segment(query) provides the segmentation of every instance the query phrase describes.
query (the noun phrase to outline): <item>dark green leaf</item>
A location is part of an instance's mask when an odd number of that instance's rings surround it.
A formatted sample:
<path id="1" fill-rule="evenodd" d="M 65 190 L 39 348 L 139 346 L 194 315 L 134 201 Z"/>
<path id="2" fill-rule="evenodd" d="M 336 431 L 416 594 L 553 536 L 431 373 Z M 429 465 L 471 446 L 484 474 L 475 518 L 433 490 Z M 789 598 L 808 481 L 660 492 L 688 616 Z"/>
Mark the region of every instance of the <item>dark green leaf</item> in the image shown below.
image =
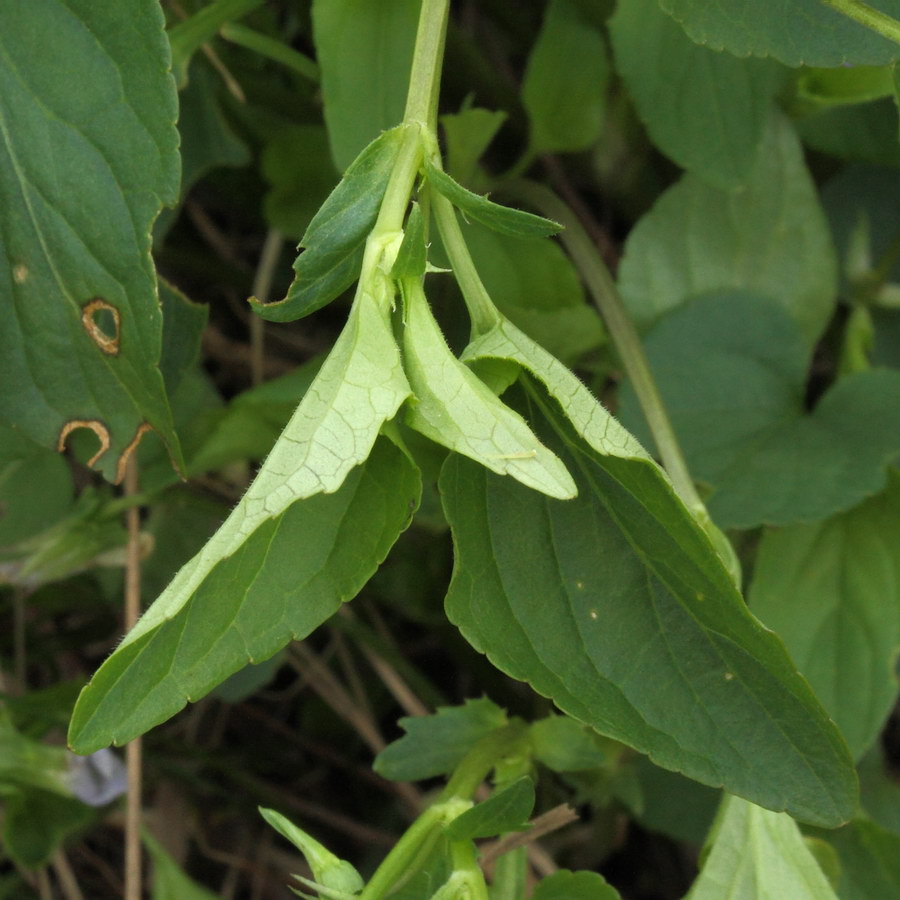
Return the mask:
<path id="1" fill-rule="evenodd" d="M 754 613 L 784 640 L 794 660 L 842 731 L 855 758 L 859 758 L 878 736 L 898 694 L 898 682 L 895 672 L 900 636 L 900 480 L 896 473 L 889 480 L 888 489 L 846 513 L 821 522 L 767 531 L 760 545 L 749 596 Z"/>
<path id="2" fill-rule="evenodd" d="M 726 50 L 738 56 L 772 56 L 790 66 L 806 65 L 832 67 L 844 64 L 881 65 L 900 57 L 900 46 L 836 11 L 819 0 L 757 0 L 750 15 L 745 0 L 722 0 L 713 4 L 703 0 L 661 0 L 662 7 L 679 21 L 693 40 L 717 50 Z M 871 0 L 869 5 L 900 19 L 900 2 L 896 0 Z"/>
<path id="3" fill-rule="evenodd" d="M 594 872 L 580 871 L 574 872 L 562 869 L 539 882 L 532 896 L 532 900 L 620 900 L 620 894 L 600 875 Z"/>
<path id="4" fill-rule="evenodd" d="M 498 233 L 515 237 L 546 237 L 557 233 L 563 228 L 559 224 L 534 214 L 494 203 L 485 196 L 475 194 L 456 182 L 447 174 L 434 166 L 430 161 L 426 160 L 425 165 L 426 176 L 430 185 L 449 200 L 467 217 L 484 225 Z"/>
<path id="5" fill-rule="evenodd" d="M 497 791 L 486 800 L 476 805 L 453 820 L 445 829 L 445 833 L 449 840 L 454 841 L 491 837 L 523 828 L 534 808 L 535 798 L 534 785 L 530 777 L 523 776 Z"/>
<path id="6" fill-rule="evenodd" d="M 317 59 L 320 67 L 325 119 L 330 139 L 333 158 L 339 170 L 343 171 L 360 152 L 383 131 L 398 124 L 402 120 L 421 0 L 314 0 L 312 12 Z"/>
<path id="7" fill-rule="evenodd" d="M 708 840 L 708 852 L 701 871 L 686 900 L 783 900 L 837 900 L 835 893 L 807 846 L 795 822 L 785 814 L 772 812 L 736 797 L 726 797 Z"/>
<path id="8" fill-rule="evenodd" d="M 305 637 L 362 588 L 408 522 L 420 495 L 419 475 L 403 452 L 383 438 L 365 463 L 352 471 L 337 492 L 317 495 L 287 505 L 280 513 L 265 519 L 230 552 L 223 553 L 174 608 L 147 616 L 95 675 L 79 699 L 70 728 L 70 744 L 84 754 L 111 742 L 122 743 L 170 717 L 190 700 L 196 700 L 248 662 L 264 661 L 290 640 Z M 196 558 L 176 578 L 172 586 L 182 585 Z"/>
<path id="9" fill-rule="evenodd" d="M 0 415 L 38 443 L 53 448 L 64 445 L 71 429 L 91 428 L 102 441 L 94 460 L 109 480 L 123 477 L 126 454 L 149 425 L 163 438 L 177 462 L 179 450 L 158 365 L 162 324 L 150 251 L 150 228 L 162 205 L 177 202 L 179 169 L 175 92 L 160 5 L 154 0 L 135 0 L 120 4 L 50 0 L 45 3 L 4 4 L 0 17 L 0 239 L 0 282 L 8 311 L 0 337 L 0 382 L 10 388 L 0 396 Z"/>
<path id="10" fill-rule="evenodd" d="M 898 118 L 896 106 L 893 99 L 884 99 L 862 104 L 831 107 L 797 121 L 796 126 L 801 139 L 812 148 L 839 158 L 876 165 L 900 165 L 900 145 L 898 141 Z"/>
<path id="11" fill-rule="evenodd" d="M 434 715 L 402 718 L 398 723 L 407 733 L 391 744 L 377 756 L 374 762 L 374 770 L 386 778 L 397 781 L 414 781 L 450 773 L 472 747 L 482 738 L 506 724 L 506 714 L 486 697 L 475 700 L 467 700 L 463 706 L 439 708 Z"/>
<path id="12" fill-rule="evenodd" d="M 838 824 L 855 808 L 855 777 L 845 744 L 788 658 L 781 643 L 750 615 L 706 537 L 651 462 L 600 455 L 569 434 L 563 439 L 542 434 L 575 475 L 580 494 L 572 501 L 552 501 L 455 456 L 449 459 L 440 477 L 445 510 L 454 535 L 455 569 L 445 608 L 468 640 L 506 674 L 527 681 L 569 715 L 649 755 L 658 764 L 804 818 Z M 565 430 L 553 414 L 554 428 Z"/>
<path id="13" fill-rule="evenodd" d="M 424 221 L 419 204 L 414 202 L 410 211 L 404 230 L 404 236 L 390 275 L 396 280 L 409 279 L 421 279 L 425 274 L 427 259 L 427 250 L 425 236 Z"/>
<path id="14" fill-rule="evenodd" d="M 286 297 L 281 301 L 263 304 L 251 297 L 251 307 L 266 320 L 281 322 L 291 321 L 314 312 L 333 300 L 354 283 L 359 275 L 365 241 L 375 222 L 403 133 L 401 127 L 384 133 L 367 146 L 345 173 L 343 178 L 313 218 L 300 244 L 301 252 L 294 264 L 296 275 Z"/>
<path id="15" fill-rule="evenodd" d="M 529 150 L 535 154 L 586 150 L 599 138 L 603 122 L 610 69 L 603 35 L 571 0 L 551 0 L 547 7 L 543 25 L 529 57 L 522 86 L 522 99 L 530 120 Z"/>
<path id="16" fill-rule="evenodd" d="M 552 716 L 534 723 L 530 727 L 530 740 L 535 758 L 553 771 L 560 772 L 570 772 L 594 769 L 603 766 L 607 761 L 606 756 L 599 746 L 593 732 L 581 723 L 566 716 Z"/>
<path id="17" fill-rule="evenodd" d="M 880 826 L 900 836 L 900 785 L 895 778 L 892 764 L 887 757 L 884 746 L 879 741 L 858 764 L 861 792 L 861 807 L 865 814 Z"/>
<path id="18" fill-rule="evenodd" d="M 693 43 L 675 21 L 661 10 L 657 0 L 631 0 L 620 4 L 609 25 L 617 66 L 653 141 L 663 153 L 713 186 L 728 189 L 740 184 L 751 171 L 770 116 L 774 96 L 786 79 L 787 70 L 773 61 L 737 57 Z"/>
<path id="19" fill-rule="evenodd" d="M 35 869 L 48 864 L 66 839 L 84 829 L 94 819 L 94 811 L 80 801 L 44 790 L 28 790 L 10 794 L 4 797 L 3 804 L 4 808 L 2 841 L 4 853 L 26 869 Z M 23 893 L 15 895 L 17 899 L 28 895 Z"/>
<path id="20" fill-rule="evenodd" d="M 709 186 L 690 173 L 665 192 L 629 235 L 619 273 L 619 290 L 636 324 L 645 327 L 692 296 L 715 290 L 742 289 L 773 298 L 798 321 L 810 345 L 820 336 L 833 311 L 836 291 L 836 269 L 833 248 L 814 184 L 806 168 L 800 145 L 790 124 L 779 116 L 771 120 L 750 175 L 740 191 L 726 192 Z"/>
<path id="21" fill-rule="evenodd" d="M 217 895 L 198 885 L 190 879 L 173 858 L 149 832 L 143 831 L 143 841 L 153 863 L 153 882 L 152 900 L 214 900 Z"/>
<path id="22" fill-rule="evenodd" d="M 900 373 L 884 369 L 857 373 L 841 379 L 821 398 L 811 414 L 803 408 L 808 357 L 796 326 L 772 303 L 757 297 L 735 294 L 701 298 L 666 317 L 649 334 L 645 345 L 652 369 L 693 475 L 709 486 L 708 509 L 719 526 L 747 528 L 762 524 L 782 525 L 819 520 L 852 507 L 884 488 L 887 465 L 900 450 Z M 645 434 L 631 390 L 625 390 L 620 407 L 621 416 L 640 436 Z"/>

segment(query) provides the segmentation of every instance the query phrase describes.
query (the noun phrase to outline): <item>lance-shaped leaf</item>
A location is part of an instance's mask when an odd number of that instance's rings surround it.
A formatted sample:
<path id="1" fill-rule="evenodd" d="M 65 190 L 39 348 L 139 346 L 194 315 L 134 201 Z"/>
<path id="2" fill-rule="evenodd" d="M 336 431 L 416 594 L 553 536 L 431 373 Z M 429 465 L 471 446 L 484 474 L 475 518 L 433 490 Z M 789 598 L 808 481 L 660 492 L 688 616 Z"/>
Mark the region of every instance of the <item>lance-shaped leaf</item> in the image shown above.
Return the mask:
<path id="1" fill-rule="evenodd" d="M 436 167 L 426 158 L 425 171 L 429 184 L 445 197 L 466 216 L 500 233 L 516 237 L 537 237 L 553 235 L 562 230 L 562 226 L 548 219 L 520 210 L 494 203 L 485 196 L 473 193 L 459 184 L 449 175 Z"/>
<path id="2" fill-rule="evenodd" d="M 535 804 L 535 796 L 534 783 L 530 777 L 522 776 L 504 787 L 496 791 L 492 796 L 464 812 L 445 827 L 445 834 L 449 839 L 454 841 L 488 837 L 523 828 L 532 812 Z"/>
<path id="3" fill-rule="evenodd" d="M 383 424 L 394 415 L 409 391 L 389 322 L 387 308 L 367 292 L 362 291 L 334 348 L 244 497 L 203 549 L 179 571 L 171 583 L 134 627 L 82 696 L 81 707 L 88 710 L 100 704 L 114 677 L 161 631 L 162 645 L 188 616 L 196 598 L 214 591 L 220 564 L 261 566 L 265 555 L 259 542 L 272 539 L 270 532 L 282 533 L 280 523 L 299 500 L 338 491 L 350 472 L 367 458 Z M 201 668 L 193 672 L 203 685 L 202 690 L 177 688 L 180 675 L 168 678 L 161 693 L 165 700 L 151 704 L 152 712 L 136 716 L 129 727 L 142 731 L 174 713 L 187 697 L 204 694 L 248 660 L 267 658 L 285 643 L 291 632 L 285 630 L 279 643 L 263 643 L 264 652 L 246 650 L 238 634 L 223 652 L 225 660 L 214 676 L 204 675 Z M 99 745 L 117 735 L 114 720 L 106 720 Z M 247 588 L 246 572 L 233 588 L 239 596 Z M 73 741 L 79 745 L 78 729 L 86 724 L 87 712 L 79 727 L 73 718 Z M 288 528 L 305 527 L 300 512 L 289 520 L 302 523 Z M 366 567 L 366 578 L 375 567 Z M 196 660 L 184 663 L 189 669 Z M 370 515 L 377 514 L 377 502 Z"/>
<path id="4" fill-rule="evenodd" d="M 432 314 L 420 281 L 407 281 L 403 290 L 406 319 L 403 342 L 405 367 L 414 396 L 405 420 L 408 425 L 438 443 L 475 460 L 498 474 L 510 475 L 529 487 L 554 497 L 567 498 L 575 495 L 574 483 L 560 460 L 539 441 L 521 416 L 509 408 L 466 366 L 454 356 Z"/>
<path id="5" fill-rule="evenodd" d="M 420 496 L 420 476 L 406 455 L 384 437 L 363 465 L 356 467 L 336 493 L 318 495 L 287 505 L 280 513 L 264 519 L 230 554 L 220 554 L 201 582 L 174 598 L 165 593 L 158 603 L 179 600 L 178 606 L 164 617 L 152 612 L 102 666 L 80 696 L 71 721 L 69 739 L 75 752 L 87 753 L 110 743 L 121 744 L 172 716 L 190 700 L 196 700 L 247 663 L 265 660 L 292 639 L 305 637 L 362 588 L 409 521 Z"/>
<path id="6" fill-rule="evenodd" d="M 699 876 L 688 896 L 688 900 L 782 900 L 837 900 L 835 893 L 806 844 L 798 826 L 785 814 L 772 812 L 736 797 L 726 797 L 711 831 L 708 853 Z"/>
<path id="7" fill-rule="evenodd" d="M 176 96 L 160 5 L 154 0 L 135 0 L 114 4 L 46 0 L 42 3 L 6 3 L 0 11 L 0 197 L 0 292 L 7 312 L 0 334 L 0 416 L 42 445 L 62 449 L 71 430 L 84 427 L 96 432 L 101 445 L 93 460 L 109 480 L 123 476 L 126 456 L 149 426 L 159 432 L 177 462 L 179 454 L 159 364 L 162 321 L 150 251 L 150 228 L 161 207 L 177 201 L 179 176 Z"/>
<path id="8" fill-rule="evenodd" d="M 366 239 L 373 228 L 403 134 L 403 129 L 398 127 L 384 133 L 367 146 L 347 170 L 342 179 L 313 218 L 300 243 L 301 252 L 294 264 L 296 275 L 286 297 L 280 301 L 266 304 L 250 297 L 251 305 L 255 312 L 269 321 L 288 322 L 305 316 L 325 306 L 350 287 L 360 274 Z"/>
<path id="9" fill-rule="evenodd" d="M 844 64 L 861 65 L 887 64 L 900 56 L 900 46 L 835 10 L 820 0 L 757 0 L 750 11 L 745 0 L 719 0 L 715 4 L 702 0 L 661 0 L 662 7 L 678 21 L 694 41 L 717 50 L 726 50 L 738 56 L 772 56 L 793 67 L 802 65 L 832 67 Z M 895 17 L 900 17 L 900 2 L 896 0 L 877 0 L 869 4 Z"/>
<path id="10" fill-rule="evenodd" d="M 837 824 L 850 816 L 856 801 L 856 778 L 845 744 L 788 657 L 780 641 L 751 616 L 705 534 L 677 498 L 655 464 L 643 457 L 602 456 L 583 442 L 554 411 L 544 408 L 557 434 L 540 432 L 542 439 L 566 462 L 578 485 L 578 498 L 563 502 L 550 500 L 455 456 L 446 463 L 440 479 L 445 511 L 453 531 L 456 563 L 446 604 L 448 615 L 470 642 L 504 672 L 527 682 L 570 715 L 647 754 L 660 765 L 811 821 Z"/>
<path id="11" fill-rule="evenodd" d="M 895 671 L 900 635 L 900 476 L 890 476 L 888 489 L 850 511 L 820 522 L 767 531 L 761 542 L 749 596 L 754 613 L 784 639 L 796 663 L 843 732 L 856 759 L 875 741 L 896 700 L 899 685 Z"/>

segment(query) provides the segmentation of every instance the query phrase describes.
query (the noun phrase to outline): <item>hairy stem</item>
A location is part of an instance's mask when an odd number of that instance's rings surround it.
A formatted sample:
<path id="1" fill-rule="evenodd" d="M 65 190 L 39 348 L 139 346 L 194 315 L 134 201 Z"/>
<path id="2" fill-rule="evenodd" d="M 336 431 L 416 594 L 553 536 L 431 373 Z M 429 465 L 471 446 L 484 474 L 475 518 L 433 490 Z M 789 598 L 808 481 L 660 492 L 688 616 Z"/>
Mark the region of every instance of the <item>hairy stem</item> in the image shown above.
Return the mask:
<path id="1" fill-rule="evenodd" d="M 860 0 L 820 0 L 826 5 L 845 16 L 868 28 L 891 41 L 900 44 L 900 21 Z"/>

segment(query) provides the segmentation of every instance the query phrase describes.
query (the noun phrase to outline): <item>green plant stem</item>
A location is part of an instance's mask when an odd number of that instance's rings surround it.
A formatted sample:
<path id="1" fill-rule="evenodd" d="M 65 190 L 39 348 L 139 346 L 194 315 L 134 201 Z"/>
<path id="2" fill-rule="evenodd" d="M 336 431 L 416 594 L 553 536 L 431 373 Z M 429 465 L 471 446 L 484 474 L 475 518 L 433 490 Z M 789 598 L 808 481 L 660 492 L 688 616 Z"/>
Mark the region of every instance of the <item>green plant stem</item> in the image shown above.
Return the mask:
<path id="1" fill-rule="evenodd" d="M 261 253 L 252 288 L 253 296 L 263 303 L 268 301 L 275 270 L 283 244 L 283 235 L 276 229 L 272 228 L 267 233 Z M 262 383 L 264 375 L 265 341 L 265 322 L 260 316 L 251 314 L 249 325 L 250 334 L 251 364 L 251 379 L 254 387 Z"/>
<path id="2" fill-rule="evenodd" d="M 696 490 L 650 369 L 641 341 L 627 313 L 611 276 L 598 250 L 587 234 L 574 212 L 548 188 L 526 180 L 519 180 L 508 185 L 509 192 L 532 204 L 544 214 L 566 226 L 560 237 L 585 281 L 589 291 L 602 316 L 641 406 L 664 466 L 678 495 L 696 517 L 709 519 L 705 506 Z"/>
<path id="3" fill-rule="evenodd" d="M 527 852 L 525 847 L 519 847 L 500 857 L 496 862 L 492 884 L 492 900 L 518 900 L 525 895 L 525 890 L 527 867 Z"/>
<path id="4" fill-rule="evenodd" d="M 227 21 L 219 30 L 220 35 L 227 40 L 283 65 L 314 83 L 318 83 L 320 79 L 319 67 L 312 59 L 282 42 L 243 25 Z"/>
<path id="5" fill-rule="evenodd" d="M 472 321 L 472 337 L 486 333 L 500 321 L 496 308 L 490 298 L 479 276 L 458 222 L 456 211 L 448 199 L 436 191 L 430 191 L 434 214 L 443 245 L 460 288 Z"/>
<path id="6" fill-rule="evenodd" d="M 436 132 L 437 120 L 436 116 L 449 8 L 449 0 L 423 0 L 419 19 L 404 117 L 406 123 L 416 122 Z"/>
<path id="7" fill-rule="evenodd" d="M 860 0 L 820 0 L 823 4 L 864 26 L 893 42 L 900 44 L 900 21 Z"/>

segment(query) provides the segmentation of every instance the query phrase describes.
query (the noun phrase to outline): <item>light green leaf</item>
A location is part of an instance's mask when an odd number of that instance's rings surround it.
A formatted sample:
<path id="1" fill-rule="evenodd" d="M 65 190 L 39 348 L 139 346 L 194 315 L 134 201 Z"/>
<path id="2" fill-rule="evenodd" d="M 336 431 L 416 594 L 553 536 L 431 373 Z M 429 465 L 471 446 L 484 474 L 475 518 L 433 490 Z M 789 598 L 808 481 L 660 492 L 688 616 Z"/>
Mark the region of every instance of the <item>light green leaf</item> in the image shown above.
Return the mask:
<path id="1" fill-rule="evenodd" d="M 568 465 L 580 490 L 576 500 L 552 501 L 454 455 L 446 463 L 439 483 L 454 539 L 455 568 L 446 604 L 447 614 L 472 644 L 508 675 L 526 681 L 576 719 L 651 756 L 660 765 L 813 821 L 842 822 L 851 814 L 856 802 L 855 772 L 842 739 L 790 661 L 780 641 L 752 618 L 704 533 L 651 461 L 603 456 L 591 450 L 545 406 L 555 434 L 541 431 L 541 437 Z"/>
<path id="2" fill-rule="evenodd" d="M 832 68 L 808 68 L 801 70 L 796 83 L 797 97 L 817 106 L 829 106 L 862 103 L 891 96 L 894 94 L 892 71 L 893 66 L 855 66 Z"/>
<path id="3" fill-rule="evenodd" d="M 72 793 L 67 782 L 66 752 L 64 748 L 51 746 L 21 734 L 14 726 L 5 710 L 0 709 L 0 786 L 7 787 L 11 785 L 26 788 L 37 788 L 70 797 Z"/>
<path id="4" fill-rule="evenodd" d="M 445 835 L 452 841 L 467 840 L 491 837 L 522 828 L 526 823 L 535 805 L 535 796 L 534 783 L 530 777 L 523 776 L 498 790 L 487 799 L 464 812 L 444 828 Z"/>
<path id="5" fill-rule="evenodd" d="M 882 65 L 900 57 L 900 46 L 836 11 L 819 0 L 757 0 L 750 16 L 745 0 L 722 0 L 714 4 L 701 0 L 661 0 L 662 7 L 682 25 L 693 40 L 717 50 L 726 50 L 738 56 L 772 56 L 790 66 L 803 65 L 833 67 L 847 63 L 855 65 Z M 900 19 L 900 2 L 896 0 L 868 0 L 870 6 Z"/>
<path id="6" fill-rule="evenodd" d="M 143 842 L 153 863 L 153 881 L 152 900 L 214 900 L 218 895 L 198 885 L 186 874 L 172 857 L 156 839 L 146 829 L 142 835 Z"/>
<path id="7" fill-rule="evenodd" d="M 584 871 L 572 871 L 561 869 L 538 883 L 531 900 L 620 900 L 620 895 L 599 873 Z"/>
<path id="8" fill-rule="evenodd" d="M 709 851 L 699 876 L 686 900 L 837 900 L 835 893 L 807 847 L 795 822 L 787 814 L 771 812 L 737 797 L 725 797 L 708 842 Z"/>
<path id="9" fill-rule="evenodd" d="M 250 303 L 256 313 L 269 321 L 286 322 L 305 316 L 319 309 L 339 296 L 359 277 L 366 240 L 374 225 L 404 132 L 401 127 L 382 134 L 363 150 L 311 221 L 300 244 L 301 252 L 294 264 L 296 275 L 286 297 L 280 301 L 264 304 L 251 297 Z"/>
<path id="10" fill-rule="evenodd" d="M 485 697 L 475 700 L 466 700 L 462 706 L 438 708 L 434 715 L 400 718 L 399 724 L 407 734 L 387 746 L 375 759 L 373 767 L 382 777 L 397 781 L 414 781 L 450 773 L 476 743 L 485 736 L 507 724 L 505 712 Z"/>
<path id="11" fill-rule="evenodd" d="M 495 203 L 486 197 L 469 191 L 426 159 L 425 164 L 425 173 L 429 184 L 449 200 L 466 216 L 501 234 L 517 237 L 546 237 L 557 233 L 563 229 L 561 225 L 537 215 Z"/>
<path id="12" fill-rule="evenodd" d="M 516 238 L 499 234 L 477 223 L 462 226 L 468 248 L 487 291 L 500 310 L 519 328 L 557 357 L 565 361 L 576 360 L 605 341 L 604 327 L 595 309 L 587 303 L 581 280 L 572 263 L 557 242 L 536 238 Z"/>
<path id="13" fill-rule="evenodd" d="M 692 296 L 712 290 L 741 289 L 756 292 L 778 301 L 798 322 L 811 345 L 820 335 L 833 311 L 836 291 L 836 268 L 833 248 L 814 184 L 806 168 L 800 146 L 790 124 L 780 116 L 771 120 L 752 170 L 740 192 L 727 192 L 713 188 L 689 173 L 663 195 L 630 233 L 619 272 L 619 289 L 631 315 L 639 326 L 645 327 Z"/>
<path id="14" fill-rule="evenodd" d="M 877 737 L 898 695 L 898 682 L 895 667 L 900 646 L 900 488 L 900 475 L 891 476 L 887 490 L 848 512 L 825 521 L 765 532 L 759 549 L 749 596 L 754 613 L 781 636 L 798 666 L 843 733 L 854 756 L 858 759 Z"/>
<path id="15" fill-rule="evenodd" d="M 86 0 L 46 0 L 42 3 L 4 4 L 0 17 L 0 197 L 0 295 L 8 312 L 0 336 L 0 383 L 8 387 L 0 397 L 0 416 L 35 441 L 52 449 L 64 445 L 70 430 L 88 426 L 102 441 L 94 461 L 109 480 L 123 477 L 126 452 L 149 425 L 163 438 L 177 463 L 180 454 L 158 365 L 162 324 L 150 251 L 150 228 L 162 205 L 177 201 L 179 173 L 176 97 L 160 5 L 153 0 L 100 4 Z"/>
<path id="16" fill-rule="evenodd" d="M 581 151 L 590 147 L 599 137 L 605 114 L 606 95 L 610 69 L 603 35 L 579 9 L 578 5 L 567 0 L 552 0 L 547 7 L 542 27 L 528 60 L 522 87 L 522 97 L 530 122 L 529 150 L 534 154 Z"/>
<path id="17" fill-rule="evenodd" d="M 555 772 L 574 772 L 600 768 L 607 762 L 606 756 L 599 746 L 595 734 L 583 724 L 569 717 L 554 715 L 533 723 L 528 730 L 534 758 Z"/>
<path id="18" fill-rule="evenodd" d="M 358 893 L 364 886 L 363 880 L 355 868 L 348 862 L 339 858 L 324 846 L 285 817 L 273 810 L 260 807 L 259 812 L 268 824 L 300 850 L 312 871 L 314 882 L 323 888 L 349 895 Z M 323 892 L 323 896 L 328 896 L 328 892 Z"/>
<path id="19" fill-rule="evenodd" d="M 762 298 L 738 294 L 705 296 L 664 318 L 648 335 L 645 345 L 651 368 L 693 475 L 708 487 L 707 507 L 720 528 L 749 528 L 760 524 L 785 525 L 822 519 L 854 506 L 884 488 L 887 466 L 900 450 L 900 373 L 880 368 L 843 377 L 824 394 L 810 414 L 804 406 L 808 354 L 795 324 L 776 305 Z M 647 434 L 632 391 L 627 385 L 620 397 L 620 417 L 640 436 Z"/>
<path id="20" fill-rule="evenodd" d="M 839 900 L 869 900 L 900 896 L 900 836 L 864 819 L 858 819 L 843 828 L 832 832 L 822 832 L 821 837 L 837 849 L 840 858 L 841 874 L 838 890 Z"/>
<path id="21" fill-rule="evenodd" d="M 574 484 L 564 465 L 536 438 L 523 418 L 511 410 L 467 367 L 453 356 L 432 314 L 419 281 L 409 281 L 403 287 L 405 318 L 403 343 L 405 367 L 414 396 L 406 415 L 406 424 L 438 443 L 475 460 L 498 474 L 511 476 L 529 487 L 553 497 L 568 498 L 575 495 Z"/>
<path id="22" fill-rule="evenodd" d="M 335 165 L 342 172 L 360 152 L 383 131 L 396 125 L 402 120 L 421 0 L 314 0 L 312 7 L 315 46 L 320 69 L 325 118 Z"/>
<path id="23" fill-rule="evenodd" d="M 365 463 L 352 471 L 338 491 L 285 504 L 279 513 L 265 517 L 228 552 L 221 550 L 213 560 L 202 552 L 176 576 L 176 580 L 94 676 L 79 698 L 70 724 L 69 741 L 75 752 L 87 753 L 112 742 L 120 744 L 169 718 L 189 701 L 201 697 L 247 663 L 265 660 L 292 639 L 302 639 L 362 589 L 406 525 L 418 502 L 421 487 L 418 474 L 405 454 L 386 439 L 380 440 Z M 196 559 L 203 559 L 204 576 L 197 578 Z M 160 611 L 161 602 L 170 606 Z"/>
<path id="24" fill-rule="evenodd" d="M 773 61 L 737 57 L 693 43 L 675 21 L 661 10 L 657 0 L 631 0 L 619 4 L 609 24 L 617 68 L 655 145 L 678 164 L 715 187 L 728 189 L 740 184 L 751 170 L 771 113 L 774 96 L 786 79 L 787 70 Z"/>
<path id="25" fill-rule="evenodd" d="M 391 271 L 391 277 L 397 280 L 408 279 L 420 279 L 424 276 L 427 264 L 427 251 L 424 222 L 420 207 L 418 203 L 413 202 L 404 230 L 404 236 Z"/>

